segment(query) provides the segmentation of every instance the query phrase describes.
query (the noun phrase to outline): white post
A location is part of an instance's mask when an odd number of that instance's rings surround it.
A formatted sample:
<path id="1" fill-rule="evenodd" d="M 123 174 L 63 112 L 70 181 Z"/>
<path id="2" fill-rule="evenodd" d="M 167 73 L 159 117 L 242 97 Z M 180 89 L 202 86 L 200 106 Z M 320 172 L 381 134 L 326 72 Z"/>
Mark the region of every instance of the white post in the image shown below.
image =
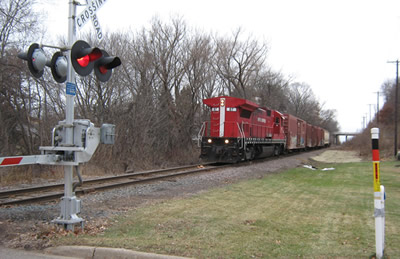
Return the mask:
<path id="1" fill-rule="evenodd" d="M 80 224 L 83 228 L 83 219 L 75 215 L 80 212 L 80 208 L 81 204 L 79 199 L 78 201 L 73 190 L 73 165 L 64 165 L 64 197 L 61 198 L 61 216 L 54 221 L 55 223 L 63 225 L 66 230 L 73 230 L 75 224 Z M 74 108 L 75 86 L 75 73 L 71 61 L 71 50 L 68 50 L 67 54 L 68 64 L 68 68 L 66 88 L 66 118 L 64 127 L 66 127 L 66 136 L 65 145 L 70 147 L 74 146 L 73 137 Z M 69 0 L 68 30 L 68 42 L 70 49 L 76 40 L 76 27 L 75 23 L 76 9 L 76 5 L 73 0 Z M 65 156 L 74 156 L 73 151 L 65 151 Z"/>
<path id="2" fill-rule="evenodd" d="M 74 110 L 74 95 L 68 93 L 66 89 L 66 128 L 66 145 L 73 146 L 73 132 Z M 75 26 L 75 22 L 76 6 L 72 0 L 69 0 L 68 30 L 68 45 L 71 47 L 75 41 L 75 33 L 76 31 Z M 72 187 L 73 185 L 73 166 L 64 166 L 64 175 L 65 181 L 64 194 L 65 198 L 72 197 L 73 195 Z M 68 62 L 67 85 L 69 81 L 69 83 L 75 84 L 75 73 L 74 73 L 71 61 L 71 56 L 70 54 L 71 50 L 68 50 L 67 54 Z"/>
<path id="3" fill-rule="evenodd" d="M 382 184 L 380 187 L 381 193 L 381 197 L 383 210 L 382 225 L 382 249 L 384 252 L 385 246 L 385 197 L 385 188 Z"/>
<path id="4" fill-rule="evenodd" d="M 380 184 L 380 169 L 379 146 L 379 128 L 371 128 L 372 150 L 372 155 L 374 175 L 374 206 L 375 228 L 376 250 L 376 258 L 381 259 L 384 253 L 384 246 L 385 234 L 384 236 L 385 228 L 385 211 L 384 207 L 385 199 L 385 195 L 384 186 Z"/>
<path id="5" fill-rule="evenodd" d="M 384 238 L 385 226 L 385 219 L 384 200 L 383 193 L 381 192 L 377 192 L 379 193 L 375 193 L 374 207 L 375 227 L 376 250 L 376 258 L 380 259 L 381 258 L 383 257 L 384 249 L 384 242 L 385 236 Z M 381 191 L 383 188 L 382 187 L 381 185 Z"/>

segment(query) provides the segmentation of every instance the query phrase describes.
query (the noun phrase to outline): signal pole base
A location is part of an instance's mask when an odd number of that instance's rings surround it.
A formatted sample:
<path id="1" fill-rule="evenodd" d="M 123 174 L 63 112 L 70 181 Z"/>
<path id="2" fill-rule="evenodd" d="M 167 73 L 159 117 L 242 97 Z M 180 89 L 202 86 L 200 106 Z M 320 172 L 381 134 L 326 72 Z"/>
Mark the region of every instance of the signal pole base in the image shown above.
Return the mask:
<path id="1" fill-rule="evenodd" d="M 80 211 L 81 205 L 81 200 L 76 199 L 76 196 L 68 197 L 62 197 L 61 200 L 60 204 L 61 208 L 61 216 L 51 222 L 60 225 L 62 225 L 65 230 L 70 230 L 74 231 L 75 224 L 76 225 L 80 224 L 80 225 L 83 230 L 84 226 L 84 219 L 81 218 L 76 215 L 81 212 Z"/>

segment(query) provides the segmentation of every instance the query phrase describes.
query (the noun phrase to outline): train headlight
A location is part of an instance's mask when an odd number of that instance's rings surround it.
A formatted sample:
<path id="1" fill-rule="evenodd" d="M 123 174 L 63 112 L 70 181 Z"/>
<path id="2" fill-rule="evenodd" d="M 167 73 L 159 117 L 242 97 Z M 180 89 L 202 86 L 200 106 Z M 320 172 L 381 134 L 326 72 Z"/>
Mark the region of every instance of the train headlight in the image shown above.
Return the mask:
<path id="1" fill-rule="evenodd" d="M 225 139 L 224 143 L 225 141 L 225 144 L 229 144 L 229 139 Z"/>
<path id="2" fill-rule="evenodd" d="M 212 143 L 212 139 L 208 139 L 207 141 L 210 145 Z"/>

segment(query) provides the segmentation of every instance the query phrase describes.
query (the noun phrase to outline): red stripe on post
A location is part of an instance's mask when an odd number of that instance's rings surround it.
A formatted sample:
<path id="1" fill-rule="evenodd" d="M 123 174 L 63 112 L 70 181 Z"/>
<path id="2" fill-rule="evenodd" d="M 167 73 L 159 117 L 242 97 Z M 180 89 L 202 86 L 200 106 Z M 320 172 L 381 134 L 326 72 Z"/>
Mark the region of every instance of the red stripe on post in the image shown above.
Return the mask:
<path id="1" fill-rule="evenodd" d="M 0 165 L 11 165 L 18 164 L 22 161 L 23 157 L 15 157 L 13 158 L 5 158 Z"/>
<path id="2" fill-rule="evenodd" d="M 380 157 L 379 156 L 379 149 L 373 149 L 372 152 L 372 160 L 375 161 L 379 161 Z"/>

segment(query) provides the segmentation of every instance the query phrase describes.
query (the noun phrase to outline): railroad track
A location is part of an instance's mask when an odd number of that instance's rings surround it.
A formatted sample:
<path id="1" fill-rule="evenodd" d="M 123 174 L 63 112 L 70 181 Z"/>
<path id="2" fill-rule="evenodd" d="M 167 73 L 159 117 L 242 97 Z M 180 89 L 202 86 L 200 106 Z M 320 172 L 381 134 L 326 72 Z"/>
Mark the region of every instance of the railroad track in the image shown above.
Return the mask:
<path id="1" fill-rule="evenodd" d="M 81 195 L 92 192 L 121 187 L 123 186 L 135 184 L 142 184 L 148 182 L 167 179 L 190 174 L 210 171 L 217 168 L 244 166 L 254 163 L 264 162 L 297 155 L 299 153 L 291 153 L 275 157 L 270 157 L 244 162 L 237 164 L 216 165 L 213 163 L 208 163 L 200 165 L 194 165 L 153 170 L 150 171 L 138 172 L 127 171 L 125 174 L 114 176 L 92 179 L 85 180 L 82 186 L 78 187 L 75 191 L 76 194 Z M 37 202 L 53 200 L 58 199 L 64 195 L 64 184 L 53 184 L 49 185 L 46 185 L 28 188 L 0 191 L 0 206 L 23 204 L 27 204 Z"/>
<path id="2" fill-rule="evenodd" d="M 121 187 L 123 186 L 135 184 L 142 184 L 148 182 L 167 179 L 190 174 L 209 171 L 217 168 L 221 168 L 221 166 L 216 166 L 210 163 L 210 164 L 197 165 L 178 167 L 163 169 L 140 172 L 128 172 L 122 175 L 112 176 L 86 180 L 83 183 L 83 185 L 76 188 L 75 193 L 80 195 L 96 191 Z M 64 195 L 64 184 L 51 184 L 35 187 L 0 191 L 0 206 L 24 204 L 58 199 Z"/>

